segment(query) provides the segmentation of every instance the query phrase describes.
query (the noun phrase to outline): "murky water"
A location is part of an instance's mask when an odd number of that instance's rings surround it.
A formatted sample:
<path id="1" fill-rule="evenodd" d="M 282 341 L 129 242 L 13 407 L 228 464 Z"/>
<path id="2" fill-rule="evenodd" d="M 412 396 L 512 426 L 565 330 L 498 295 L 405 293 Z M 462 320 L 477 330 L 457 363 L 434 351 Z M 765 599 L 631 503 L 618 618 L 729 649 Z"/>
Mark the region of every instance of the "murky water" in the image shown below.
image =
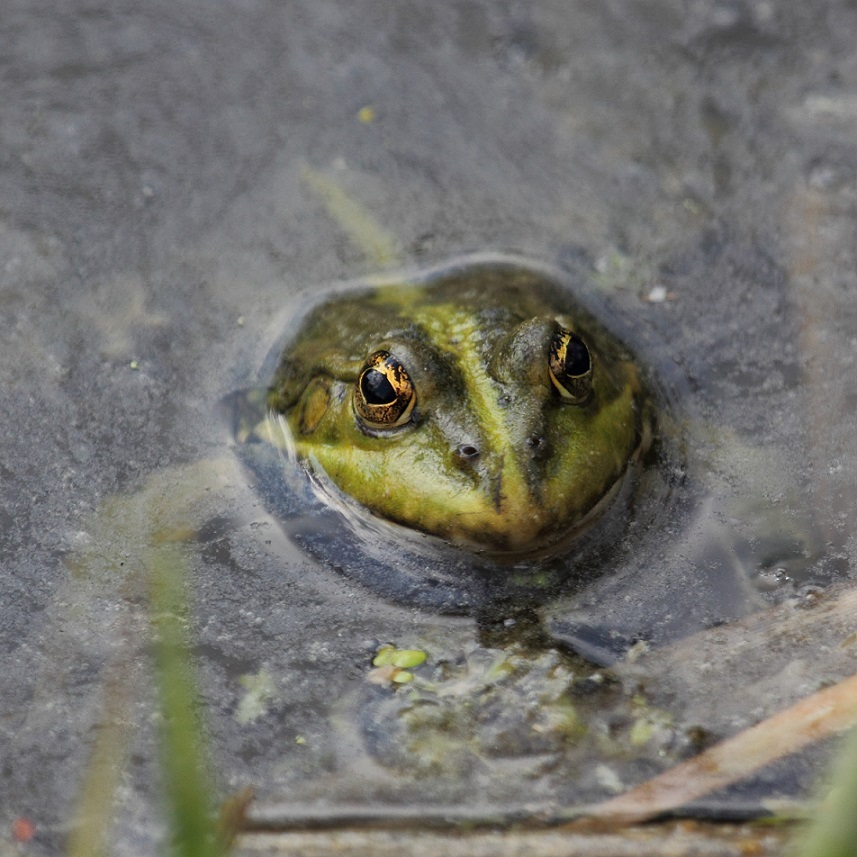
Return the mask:
<path id="1" fill-rule="evenodd" d="M 753 627 L 752 659 L 736 659 L 735 636 L 712 648 L 711 635 L 747 614 L 811 616 L 817 589 L 851 579 L 855 557 L 857 298 L 854 217 L 857 206 L 857 12 L 850 3 L 643 3 L 631 9 L 604 4 L 293 2 L 46 4 L 12 0 L 2 12 L 0 156 L 0 394 L 3 398 L 0 736 L 2 825 L 24 816 L 37 826 L 31 853 L 56 853 L 72 824 L 105 722 L 123 725 L 116 794 L 115 853 L 152 853 L 161 832 L 145 575 L 148 543 L 166 536 L 182 544 L 189 572 L 192 631 L 218 792 L 254 786 L 259 812 L 287 814 L 295 799 L 337 813 L 343 805 L 556 811 L 610 797 L 854 670 L 847 626 L 830 639 L 812 622 L 783 636 L 765 622 Z M 222 403 L 265 380 L 265 358 L 297 313 L 337 284 L 489 250 L 515 253 L 573 273 L 616 318 L 669 400 L 677 470 L 667 516 L 638 508 L 636 528 L 599 579 L 526 617 L 451 615 L 388 597 L 290 540 L 240 460 Z M 808 793 L 825 753 L 812 751 L 761 770 L 753 781 L 702 800 L 702 810 L 742 812 Z M 373 655 L 383 642 L 429 653 L 408 689 L 370 681 Z M 602 668 L 642 640 L 655 652 L 610 674 Z M 710 675 L 740 682 L 727 700 Z"/>

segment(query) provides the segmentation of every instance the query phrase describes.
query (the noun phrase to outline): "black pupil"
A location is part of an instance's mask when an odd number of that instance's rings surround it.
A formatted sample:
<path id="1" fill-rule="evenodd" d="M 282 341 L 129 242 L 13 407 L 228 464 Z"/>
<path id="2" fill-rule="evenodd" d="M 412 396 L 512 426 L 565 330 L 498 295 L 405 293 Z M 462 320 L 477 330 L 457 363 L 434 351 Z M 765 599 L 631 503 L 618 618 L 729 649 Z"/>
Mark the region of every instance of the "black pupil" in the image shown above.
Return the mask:
<path id="1" fill-rule="evenodd" d="M 371 405 L 385 405 L 396 401 L 396 394 L 394 389 L 385 374 L 376 369 L 372 368 L 364 372 L 360 382 L 361 390 L 366 402 Z"/>
<path id="2" fill-rule="evenodd" d="M 565 370 L 568 376 L 574 377 L 583 375 L 589 371 L 591 365 L 589 352 L 587 347 L 581 339 L 575 335 L 571 335 L 566 347 Z"/>

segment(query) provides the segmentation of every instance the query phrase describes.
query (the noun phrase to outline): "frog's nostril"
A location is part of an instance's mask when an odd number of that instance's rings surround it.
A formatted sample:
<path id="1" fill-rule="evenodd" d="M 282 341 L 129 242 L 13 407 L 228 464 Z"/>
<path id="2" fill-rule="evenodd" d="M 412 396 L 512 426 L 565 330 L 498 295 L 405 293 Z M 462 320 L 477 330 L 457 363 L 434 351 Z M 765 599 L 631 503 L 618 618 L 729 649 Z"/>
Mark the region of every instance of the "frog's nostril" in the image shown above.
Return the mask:
<path id="1" fill-rule="evenodd" d="M 458 457 L 464 461 L 471 461 L 479 457 L 480 451 L 478 447 L 472 444 L 465 443 L 458 446 L 456 450 Z"/>
<path id="2" fill-rule="evenodd" d="M 533 459 L 539 461 L 544 460 L 550 456 L 551 452 L 550 444 L 545 437 L 538 435 L 532 435 L 527 441 Z"/>

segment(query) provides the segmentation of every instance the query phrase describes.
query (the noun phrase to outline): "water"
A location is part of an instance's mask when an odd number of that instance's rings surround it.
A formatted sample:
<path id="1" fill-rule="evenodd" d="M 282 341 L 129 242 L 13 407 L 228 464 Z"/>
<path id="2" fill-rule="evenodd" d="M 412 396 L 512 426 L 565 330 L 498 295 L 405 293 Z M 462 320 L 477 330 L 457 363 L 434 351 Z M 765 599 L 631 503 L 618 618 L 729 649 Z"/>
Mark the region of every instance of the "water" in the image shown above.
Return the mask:
<path id="1" fill-rule="evenodd" d="M 808 588 L 850 580 L 855 554 L 857 291 L 853 222 L 857 197 L 855 11 L 849 3 L 648 3 L 620 11 L 609 4 L 290 2 L 63 4 L 12 1 L 1 18 L 0 280 L 3 471 L 0 732 L 4 826 L 24 815 L 36 824 L 33 852 L 56 853 L 76 812 L 106 699 L 122 697 L 127 735 L 113 837 L 116 853 L 153 853 L 163 825 L 158 807 L 145 581 L 147 539 L 169 533 L 185 545 L 192 599 L 191 624 L 219 794 L 253 784 L 260 810 L 294 799 L 426 806 L 458 799 L 519 810 L 531 791 L 540 807 L 566 808 L 642 781 L 702 745 L 696 726 L 716 737 L 732 733 L 851 672 L 842 640 L 795 632 L 782 654 L 763 622 L 737 692 L 728 699 L 693 666 L 678 687 L 667 664 L 646 666 L 649 694 L 641 711 L 620 684 L 590 684 L 601 668 L 554 650 L 553 636 L 606 662 L 642 636 L 659 647 L 750 612 L 802 603 Z M 634 346 L 680 404 L 674 436 L 684 438 L 688 503 L 646 534 L 645 544 L 591 588 L 539 615 L 531 634 L 398 604 L 297 549 L 268 514 L 220 416 L 219 402 L 258 383 L 266 355 L 297 310 L 337 283 L 486 250 L 505 251 L 588 273 L 601 302 L 629 321 Z M 408 696 L 365 681 L 376 645 L 387 642 L 430 653 L 423 692 L 445 717 L 462 761 L 404 749 Z M 782 795 L 804 798 L 822 763 L 812 753 L 777 776 L 761 776 L 726 804 L 740 810 Z M 457 730 L 468 692 L 482 680 L 491 688 L 481 716 L 494 734 Z M 586 739 L 601 722 L 618 736 L 609 764 Z M 508 719 L 542 688 L 547 722 Z M 263 714 L 247 720 L 246 694 L 255 686 Z M 505 686 L 490 665 L 519 677 Z"/>

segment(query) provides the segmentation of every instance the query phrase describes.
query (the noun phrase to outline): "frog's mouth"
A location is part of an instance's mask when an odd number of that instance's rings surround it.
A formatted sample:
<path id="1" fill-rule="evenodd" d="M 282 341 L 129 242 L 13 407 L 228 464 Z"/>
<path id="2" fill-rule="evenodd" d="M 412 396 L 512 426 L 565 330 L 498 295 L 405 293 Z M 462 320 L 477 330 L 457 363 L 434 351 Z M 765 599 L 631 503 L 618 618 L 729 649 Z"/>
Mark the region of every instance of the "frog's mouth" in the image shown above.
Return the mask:
<path id="1" fill-rule="evenodd" d="M 382 544 L 384 554 L 393 549 L 435 558 L 439 553 L 453 552 L 458 563 L 470 557 L 501 566 L 520 565 L 564 553 L 599 521 L 633 480 L 642 459 L 651 446 L 653 433 L 650 421 L 641 426 L 639 442 L 621 473 L 603 492 L 600 498 L 585 514 L 568 524 L 545 527 L 541 518 L 532 512 L 537 503 L 527 491 L 516 485 L 511 495 L 519 499 L 510 503 L 502 454 L 498 456 L 494 470 L 483 482 L 486 510 L 482 525 L 469 519 L 464 526 L 449 508 L 445 511 L 452 523 L 452 536 L 445 536 L 373 512 L 340 488 L 313 453 L 303 460 L 297 453 L 289 425 L 282 415 L 272 412 L 260 434 L 279 450 L 288 467 L 301 469 L 316 499 L 333 510 L 370 553 Z M 481 453 L 476 443 L 465 443 L 456 448 L 455 453 L 470 464 L 480 459 Z"/>
<path id="2" fill-rule="evenodd" d="M 599 574 L 608 555 L 620 542 L 626 527 L 627 510 L 638 489 L 642 447 L 596 505 L 573 526 L 517 548 L 487 547 L 480 542 L 462 540 L 455 543 L 374 515 L 337 487 L 317 464 L 299 464 L 318 503 L 330 517 L 341 557 L 333 562 L 346 577 L 356 579 L 383 597 L 443 612 L 471 614 L 503 604 L 524 609 L 548 602 L 561 594 L 573 591 Z"/>

